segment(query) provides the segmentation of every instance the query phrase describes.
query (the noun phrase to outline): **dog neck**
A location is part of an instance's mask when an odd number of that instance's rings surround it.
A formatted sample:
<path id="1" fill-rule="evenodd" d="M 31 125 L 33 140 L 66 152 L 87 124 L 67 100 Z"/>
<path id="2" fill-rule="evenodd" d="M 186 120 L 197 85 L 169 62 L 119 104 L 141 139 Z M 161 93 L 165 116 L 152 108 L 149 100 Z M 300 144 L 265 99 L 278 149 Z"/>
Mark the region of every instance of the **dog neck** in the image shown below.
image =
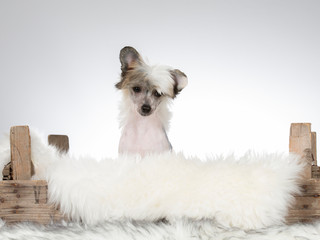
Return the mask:
<path id="1" fill-rule="evenodd" d="M 121 124 L 122 129 L 122 133 L 119 144 L 119 154 L 137 154 L 143 156 L 148 154 L 165 152 L 171 150 L 171 145 L 168 139 L 166 132 L 168 126 L 168 122 L 170 115 L 169 111 L 167 107 L 166 103 L 160 104 L 154 113 L 149 116 L 141 116 L 136 110 L 130 100 L 129 101 L 131 102 L 123 101 L 124 104 L 121 108 L 120 115 L 122 119 Z"/>

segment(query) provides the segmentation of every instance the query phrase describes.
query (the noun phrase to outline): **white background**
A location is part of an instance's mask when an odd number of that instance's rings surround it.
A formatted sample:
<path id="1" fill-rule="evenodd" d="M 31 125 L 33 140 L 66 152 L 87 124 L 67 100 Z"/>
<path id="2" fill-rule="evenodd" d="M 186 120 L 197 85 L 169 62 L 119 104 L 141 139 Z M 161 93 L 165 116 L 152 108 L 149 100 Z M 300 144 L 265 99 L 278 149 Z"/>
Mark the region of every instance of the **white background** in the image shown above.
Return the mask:
<path id="1" fill-rule="evenodd" d="M 260 152 L 287 152 L 290 122 L 311 122 L 313 131 L 320 131 L 320 0 L 271 0 L 171 1 L 167 0 L 157 1 L 148 0 L 140 1 L 84 1 L 0 0 L 0 133 L 6 133 L 12 125 L 30 125 L 45 133 L 67 134 L 70 138 L 71 152 L 78 154 L 88 154 L 96 156 L 116 156 L 120 131 L 118 127 L 118 104 L 122 96 L 113 86 L 119 80 L 120 66 L 118 57 L 120 49 L 127 45 L 133 46 L 152 63 L 162 63 L 180 69 L 188 75 L 189 84 L 176 99 L 172 108 L 173 116 L 169 137 L 175 150 L 202 157 L 213 154 L 243 153 L 250 149 Z"/>

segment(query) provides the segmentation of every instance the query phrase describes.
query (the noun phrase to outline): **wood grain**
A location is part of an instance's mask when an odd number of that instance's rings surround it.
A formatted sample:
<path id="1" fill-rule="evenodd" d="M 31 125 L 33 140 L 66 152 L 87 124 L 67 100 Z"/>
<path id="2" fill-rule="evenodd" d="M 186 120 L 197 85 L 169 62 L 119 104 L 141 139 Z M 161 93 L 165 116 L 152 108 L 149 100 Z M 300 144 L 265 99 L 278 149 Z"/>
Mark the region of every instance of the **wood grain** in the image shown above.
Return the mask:
<path id="1" fill-rule="evenodd" d="M 48 186 L 46 181 L 42 180 L 21 180 L 17 181 L 4 181 L 0 182 L 0 217 L 7 222 L 10 223 L 21 221 L 29 221 L 36 222 L 42 224 L 47 224 L 67 219 L 53 205 L 48 203 L 48 197 L 47 199 L 48 190 Z"/>
<path id="2" fill-rule="evenodd" d="M 310 179 L 312 176 L 312 171 L 311 167 L 314 161 L 312 155 L 312 143 L 311 124 L 309 123 L 292 123 L 290 128 L 289 149 L 290 152 L 295 153 L 301 156 L 303 161 L 306 163 L 305 172 L 304 170 L 303 177 L 306 179 Z"/>
<path id="3" fill-rule="evenodd" d="M 320 210 L 316 210 L 310 209 L 312 210 L 306 209 L 290 209 L 289 212 L 288 216 L 286 218 L 286 223 L 291 224 L 300 222 L 307 223 L 318 220 L 320 215 Z"/>
<path id="4" fill-rule="evenodd" d="M 10 138 L 11 158 L 12 178 L 15 180 L 30 180 L 33 173 L 33 165 L 31 159 L 31 142 L 29 128 L 28 126 L 15 126 L 10 128 Z"/>
<path id="5" fill-rule="evenodd" d="M 48 202 L 48 186 L 46 181 L 38 181 L 30 180 L 33 173 L 33 165 L 31 159 L 31 142 L 29 128 L 28 126 L 15 126 L 10 129 L 11 162 L 4 170 L 5 173 L 10 175 L 10 168 L 11 168 L 13 180 L 0 181 L 0 217 L 8 223 L 27 221 L 36 222 L 42 224 L 46 224 L 63 220 L 68 220 L 56 207 Z M 68 138 L 66 143 L 66 137 L 58 138 L 59 140 L 64 139 L 62 146 L 68 146 Z M 65 147 L 63 149 L 65 152 Z"/>
<path id="6" fill-rule="evenodd" d="M 309 222 L 320 218 L 320 179 L 310 179 L 308 180 L 303 180 L 300 185 L 301 189 L 301 194 L 295 196 L 295 202 L 293 206 L 289 210 L 286 220 L 287 223 L 305 222 Z"/>

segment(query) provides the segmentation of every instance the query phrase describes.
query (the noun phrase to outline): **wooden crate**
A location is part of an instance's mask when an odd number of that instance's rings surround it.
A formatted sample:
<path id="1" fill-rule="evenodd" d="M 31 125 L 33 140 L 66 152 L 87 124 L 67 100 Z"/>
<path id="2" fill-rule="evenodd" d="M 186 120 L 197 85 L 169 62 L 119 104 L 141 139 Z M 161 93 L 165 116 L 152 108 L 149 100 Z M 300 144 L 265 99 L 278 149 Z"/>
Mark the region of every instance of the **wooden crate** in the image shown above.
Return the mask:
<path id="1" fill-rule="evenodd" d="M 0 181 L 0 217 L 8 223 L 23 221 L 30 221 L 42 224 L 48 224 L 52 222 L 57 222 L 66 219 L 61 212 L 52 205 L 48 203 L 48 185 L 46 181 L 42 180 L 30 180 L 35 171 L 31 160 L 31 144 L 29 128 L 28 126 L 15 126 L 10 129 L 11 162 L 7 164 L 3 171 L 4 181 Z M 67 151 L 69 146 L 67 136 L 56 136 L 54 137 L 49 137 L 49 144 L 60 146 L 61 151 Z M 62 145 L 60 140 L 62 140 Z"/>
<path id="2" fill-rule="evenodd" d="M 48 188 L 47 182 L 42 180 L 10 180 L 0 182 L 0 217 L 4 220 L 9 223 L 21 221 L 29 221 L 36 222 L 42 224 L 47 224 L 52 222 L 56 222 L 64 219 L 63 215 L 52 205 L 48 204 L 47 192 Z"/>
<path id="3" fill-rule="evenodd" d="M 30 221 L 42 224 L 46 224 L 67 219 L 61 212 L 48 202 L 47 194 L 48 188 L 47 182 L 42 180 L 30 180 L 34 171 L 31 159 L 31 146 L 30 135 L 28 126 L 15 126 L 10 129 L 11 162 L 3 169 L 4 181 L 0 181 L 0 218 L 9 223 L 24 221 Z M 294 206 L 290 209 L 286 219 L 287 223 L 308 222 L 320 218 L 320 170 L 317 165 L 316 144 L 316 133 L 311 132 L 311 123 L 292 123 L 290 130 L 289 151 L 302 155 L 302 160 L 306 162 L 306 166 L 301 183 L 302 195 L 295 196 L 296 202 Z M 69 147 L 68 137 L 63 135 L 52 135 L 48 137 L 49 144 L 54 145 L 59 148 L 62 153 L 68 151 Z"/>
<path id="4" fill-rule="evenodd" d="M 295 196 L 296 201 L 294 206 L 289 210 L 289 213 L 286 219 L 288 223 L 303 222 L 309 222 L 315 219 L 320 218 L 320 179 L 319 168 L 317 165 L 316 136 L 316 133 L 311 131 L 311 123 L 293 123 L 290 128 L 289 151 L 300 155 L 302 159 L 306 164 L 305 170 L 303 174 L 303 179 L 301 182 L 302 195 L 298 196 Z"/>

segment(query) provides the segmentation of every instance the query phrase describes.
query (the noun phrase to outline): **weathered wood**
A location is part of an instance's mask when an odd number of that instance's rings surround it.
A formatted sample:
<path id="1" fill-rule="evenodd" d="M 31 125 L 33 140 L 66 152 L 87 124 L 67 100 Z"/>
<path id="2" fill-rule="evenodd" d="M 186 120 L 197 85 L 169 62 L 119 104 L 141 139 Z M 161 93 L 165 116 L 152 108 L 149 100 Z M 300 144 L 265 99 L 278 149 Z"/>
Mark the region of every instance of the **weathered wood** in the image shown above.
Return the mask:
<path id="1" fill-rule="evenodd" d="M 52 204 L 48 204 L 47 191 L 48 187 L 46 181 L 40 180 L 21 180 L 17 181 L 4 181 L 0 182 L 0 217 L 4 220 L 9 223 L 20 221 L 29 221 L 36 222 L 42 224 L 47 224 L 51 222 L 60 221 L 66 219 Z"/>
<path id="2" fill-rule="evenodd" d="M 316 210 L 320 210 L 320 196 L 314 196 L 306 197 L 308 196 L 305 196 L 301 197 L 295 197 L 296 202 L 295 205 L 295 210 L 304 209 Z"/>
<path id="3" fill-rule="evenodd" d="M 290 209 L 289 212 L 288 216 L 286 218 L 286 223 L 291 224 L 299 222 L 306 223 L 314 221 L 319 219 L 320 214 L 320 210 L 316 210 L 312 209 L 311 210 L 307 209 Z"/>
<path id="4" fill-rule="evenodd" d="M 311 167 L 314 161 L 312 155 L 312 143 L 311 124 L 309 123 L 292 123 L 291 126 L 290 130 L 289 147 L 289 151 L 293 153 L 299 154 L 306 163 L 305 172 L 304 170 L 303 176 L 306 180 L 311 178 L 311 174 L 312 172 Z"/>
<path id="5" fill-rule="evenodd" d="M 314 178 L 319 179 L 320 177 L 320 167 L 318 166 L 312 166 L 312 178 Z"/>
<path id="6" fill-rule="evenodd" d="M 54 146 L 62 153 L 67 153 L 69 150 L 69 139 L 67 135 L 49 135 L 48 138 L 48 143 L 53 146 Z"/>
<path id="7" fill-rule="evenodd" d="M 12 173 L 13 181 L 0 181 L 0 217 L 8 223 L 24 221 L 30 221 L 42 224 L 46 224 L 67 219 L 59 210 L 51 204 L 48 203 L 48 186 L 46 181 L 36 181 L 30 180 L 33 173 L 33 165 L 31 159 L 31 143 L 30 134 L 28 126 L 15 126 L 10 129 L 11 162 L 5 167 L 4 172 L 8 179 L 10 179 L 10 170 Z M 52 136 L 48 138 L 50 142 L 63 152 L 67 152 L 69 148 L 68 136 Z"/>
<path id="8" fill-rule="evenodd" d="M 320 195 L 320 179 L 308 179 L 310 180 L 305 180 L 301 182 L 301 195 L 299 196 L 309 196 Z"/>
<path id="9" fill-rule="evenodd" d="M 11 154 L 11 158 L 12 178 L 15 180 L 30 180 L 33 173 L 33 165 L 31 159 L 31 142 L 29 128 L 28 126 L 15 126 L 10 128 L 10 140 Z"/>
<path id="10" fill-rule="evenodd" d="M 301 194 L 296 196 L 295 197 L 295 202 L 293 206 L 289 210 L 288 216 L 286 218 L 286 222 L 288 223 L 305 222 L 309 222 L 320 218 L 320 179 L 310 179 L 308 180 L 303 180 L 301 183 Z"/>

